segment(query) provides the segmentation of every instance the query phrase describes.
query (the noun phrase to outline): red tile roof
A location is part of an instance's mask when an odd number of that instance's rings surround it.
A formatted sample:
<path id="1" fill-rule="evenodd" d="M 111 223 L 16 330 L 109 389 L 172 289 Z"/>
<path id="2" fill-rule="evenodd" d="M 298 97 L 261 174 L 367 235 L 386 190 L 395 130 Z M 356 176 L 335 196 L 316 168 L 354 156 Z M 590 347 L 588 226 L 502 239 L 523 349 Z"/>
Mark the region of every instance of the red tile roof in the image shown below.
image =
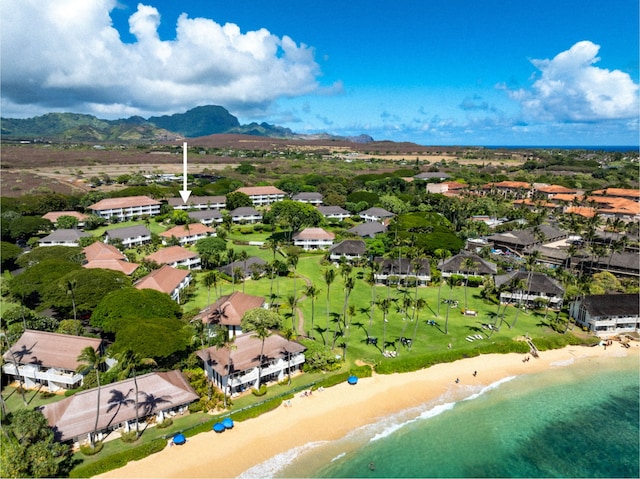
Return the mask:
<path id="1" fill-rule="evenodd" d="M 111 245 L 97 241 L 82 249 L 87 261 L 112 259 L 123 260 L 126 258 L 124 254 L 119 251 L 118 249 Z"/>
<path id="2" fill-rule="evenodd" d="M 249 196 L 260 195 L 286 195 L 285 192 L 273 186 L 258 186 L 254 187 L 241 187 L 235 191 L 243 193 Z"/>
<path id="3" fill-rule="evenodd" d="M 174 268 L 168 265 L 164 265 L 159 269 L 153 271 L 149 274 L 138 281 L 134 286 L 138 289 L 153 289 L 171 295 L 176 288 L 191 273 L 187 270 Z"/>
<path id="4" fill-rule="evenodd" d="M 81 222 L 87 219 L 88 215 L 79 212 L 73 211 L 56 211 L 54 212 L 49 212 L 42 216 L 43 219 L 47 219 L 54 223 L 56 223 L 60 217 L 65 216 L 69 216 L 73 217 L 77 219 Z"/>
<path id="5" fill-rule="evenodd" d="M 230 326 L 239 326 L 243 315 L 249 310 L 262 307 L 265 301 L 263 297 L 249 295 L 241 292 L 235 292 L 230 295 L 222 296 L 216 302 L 199 313 L 196 317 L 208 324 L 218 321 L 223 325 Z"/>
<path id="6" fill-rule="evenodd" d="M 303 230 L 294 234 L 293 237 L 294 240 L 331 240 L 335 239 L 335 234 L 327 231 L 321 228 L 312 228 L 310 227 Z"/>

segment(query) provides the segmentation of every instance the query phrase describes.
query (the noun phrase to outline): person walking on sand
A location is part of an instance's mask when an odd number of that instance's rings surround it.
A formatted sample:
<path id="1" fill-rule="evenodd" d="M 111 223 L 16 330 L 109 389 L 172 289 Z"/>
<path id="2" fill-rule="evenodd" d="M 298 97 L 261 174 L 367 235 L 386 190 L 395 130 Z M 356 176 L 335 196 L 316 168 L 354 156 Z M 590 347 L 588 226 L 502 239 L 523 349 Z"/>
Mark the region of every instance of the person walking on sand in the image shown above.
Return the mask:
<path id="1" fill-rule="evenodd" d="M 474 371 L 473 374 L 474 377 L 478 376 L 477 375 L 477 371 Z"/>

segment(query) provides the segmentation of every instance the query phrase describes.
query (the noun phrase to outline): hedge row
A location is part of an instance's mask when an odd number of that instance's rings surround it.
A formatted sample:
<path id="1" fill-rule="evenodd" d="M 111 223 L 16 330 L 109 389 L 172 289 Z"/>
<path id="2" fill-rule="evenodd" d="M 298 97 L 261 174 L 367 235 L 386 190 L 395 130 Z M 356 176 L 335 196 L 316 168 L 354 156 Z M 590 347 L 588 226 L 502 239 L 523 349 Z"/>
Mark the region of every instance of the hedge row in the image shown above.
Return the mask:
<path id="1" fill-rule="evenodd" d="M 79 466 L 70 471 L 69 477 L 76 478 L 85 478 L 94 476 L 115 469 L 125 466 L 130 461 L 139 460 L 164 449 L 167 444 L 167 440 L 159 438 L 150 442 L 134 448 L 128 449 L 119 453 L 107 456 L 103 459 L 97 461 L 83 466 Z"/>

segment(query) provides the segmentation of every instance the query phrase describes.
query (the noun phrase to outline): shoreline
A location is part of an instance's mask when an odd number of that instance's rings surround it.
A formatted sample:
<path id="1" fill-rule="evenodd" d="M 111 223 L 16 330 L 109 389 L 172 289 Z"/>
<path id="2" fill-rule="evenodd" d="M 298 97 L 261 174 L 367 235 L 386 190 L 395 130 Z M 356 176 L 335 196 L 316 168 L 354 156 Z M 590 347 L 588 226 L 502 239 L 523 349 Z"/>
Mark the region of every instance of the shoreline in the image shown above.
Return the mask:
<path id="1" fill-rule="evenodd" d="M 372 423 L 383 417 L 435 400 L 458 386 L 487 386 L 508 377 L 529 374 L 560 367 L 567 367 L 577 361 L 607 358 L 640 358 L 640 345 L 634 342 L 629 349 L 616 343 L 606 349 L 602 347 L 570 346 L 561 349 L 540 352 L 539 358 L 523 362 L 524 355 L 515 353 L 482 355 L 453 362 L 438 364 L 422 370 L 403 374 L 379 375 L 360 379 L 356 385 L 343 383 L 305 397 L 298 395 L 292 399 L 290 407 L 281 406 L 256 418 L 236 423 L 234 429 L 218 435 L 212 431 L 191 437 L 185 445 L 173 447 L 95 477 L 112 478 L 180 478 L 237 477 L 246 471 L 278 455 L 313 442 L 333 441 L 343 437 L 353 430 Z"/>

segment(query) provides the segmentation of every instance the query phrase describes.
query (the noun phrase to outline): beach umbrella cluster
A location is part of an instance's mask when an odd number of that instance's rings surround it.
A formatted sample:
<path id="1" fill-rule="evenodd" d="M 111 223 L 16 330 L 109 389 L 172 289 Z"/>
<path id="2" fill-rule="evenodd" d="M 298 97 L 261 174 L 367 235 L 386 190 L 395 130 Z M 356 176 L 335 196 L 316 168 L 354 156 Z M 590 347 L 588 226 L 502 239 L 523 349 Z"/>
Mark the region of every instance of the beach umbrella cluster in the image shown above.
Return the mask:
<path id="1" fill-rule="evenodd" d="M 215 423 L 212 427 L 213 430 L 217 433 L 221 433 L 225 431 L 227 429 L 232 429 L 234 425 L 233 421 L 230 417 L 226 417 L 220 422 Z"/>

